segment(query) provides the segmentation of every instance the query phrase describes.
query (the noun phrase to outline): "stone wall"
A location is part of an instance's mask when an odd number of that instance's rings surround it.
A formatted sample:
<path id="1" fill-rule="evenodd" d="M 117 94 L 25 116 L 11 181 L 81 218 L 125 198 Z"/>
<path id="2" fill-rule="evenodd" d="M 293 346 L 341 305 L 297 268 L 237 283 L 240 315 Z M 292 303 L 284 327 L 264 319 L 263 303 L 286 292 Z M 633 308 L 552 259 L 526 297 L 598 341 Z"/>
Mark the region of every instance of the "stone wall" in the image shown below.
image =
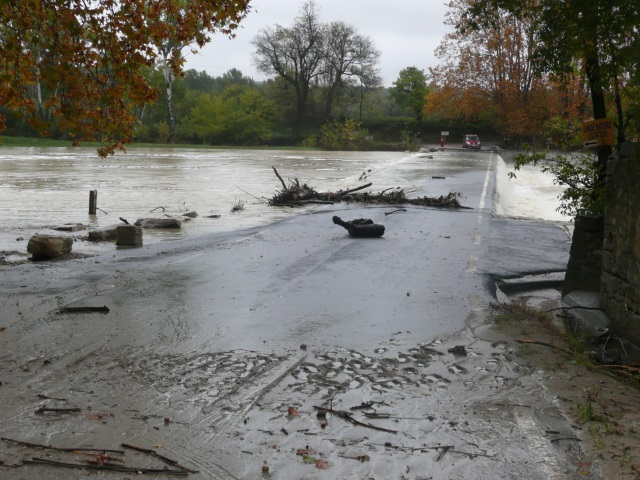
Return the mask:
<path id="1" fill-rule="evenodd" d="M 602 273 L 603 220 L 602 216 L 579 215 L 575 217 L 573 234 L 569 259 L 562 292 L 563 296 L 575 291 L 599 292 Z"/>
<path id="2" fill-rule="evenodd" d="M 600 285 L 600 304 L 611 320 L 612 327 L 616 333 L 640 340 L 640 144 L 628 142 L 622 145 L 620 155 L 610 158 L 607 170 L 606 208 L 605 213 L 603 247 L 602 253 L 603 267 Z"/>

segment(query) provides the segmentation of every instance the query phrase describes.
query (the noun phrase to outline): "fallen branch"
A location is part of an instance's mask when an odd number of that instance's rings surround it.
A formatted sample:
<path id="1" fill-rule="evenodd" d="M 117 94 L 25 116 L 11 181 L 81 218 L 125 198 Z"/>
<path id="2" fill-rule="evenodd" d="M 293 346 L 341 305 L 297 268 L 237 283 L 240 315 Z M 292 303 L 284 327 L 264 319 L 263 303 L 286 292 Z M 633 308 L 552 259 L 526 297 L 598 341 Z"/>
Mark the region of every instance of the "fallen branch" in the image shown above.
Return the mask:
<path id="1" fill-rule="evenodd" d="M 112 453 L 125 454 L 125 451 L 121 450 L 100 449 L 94 448 L 70 448 L 56 447 L 17 440 L 12 439 L 4 437 L 0 439 L 5 442 L 9 442 L 28 447 L 35 448 L 40 448 L 57 451 L 66 452 L 85 452 L 108 453 Z"/>
<path id="2" fill-rule="evenodd" d="M 346 411 L 339 410 L 335 410 L 331 408 L 320 407 L 315 405 L 314 408 L 322 412 L 331 413 L 346 420 L 355 425 L 361 426 L 384 432 L 397 434 L 397 431 L 380 427 L 374 425 L 361 422 L 353 418 L 351 413 Z"/>
<path id="3" fill-rule="evenodd" d="M 43 394 L 37 394 L 37 397 L 41 399 L 54 400 L 67 402 L 68 400 L 64 398 L 51 397 Z"/>
<path id="4" fill-rule="evenodd" d="M 59 311 L 59 313 L 107 313 L 111 310 L 106 306 L 80 306 L 78 307 L 62 307 Z"/>
<path id="5" fill-rule="evenodd" d="M 574 306 L 571 307 L 565 306 L 561 307 L 551 309 L 543 311 L 547 313 L 560 310 L 571 310 L 575 309 L 590 310 L 602 311 L 603 309 L 599 307 Z"/>
<path id="6" fill-rule="evenodd" d="M 436 462 L 440 460 L 449 450 L 453 449 L 453 446 L 442 446 L 444 447 L 439 447 L 443 449 L 442 450 L 438 455 L 436 459 Z"/>
<path id="7" fill-rule="evenodd" d="M 251 194 L 239 187 L 235 187 L 237 188 L 241 191 L 246 194 L 263 203 L 264 203 L 264 200 Z"/>
<path id="8" fill-rule="evenodd" d="M 101 465 L 81 464 L 70 463 L 32 457 L 32 460 L 23 460 L 24 464 L 57 466 L 58 467 L 82 469 L 115 471 L 139 474 L 168 474 L 184 476 L 189 475 L 189 472 L 185 470 L 174 470 L 166 468 L 162 469 L 156 469 L 137 467 L 130 467 L 118 465 L 105 464 Z"/>
<path id="9" fill-rule="evenodd" d="M 563 437 L 561 438 L 552 439 L 550 440 L 552 443 L 556 443 L 562 441 L 575 441 L 579 442 L 583 441 L 579 438 L 577 437 Z"/>
<path id="10" fill-rule="evenodd" d="M 405 447 L 394 445 L 388 442 L 384 444 L 372 443 L 368 445 L 384 446 L 386 448 L 391 448 L 397 450 L 411 452 L 421 452 L 425 453 L 429 450 L 438 450 L 443 449 L 443 453 L 441 451 L 436 459 L 440 459 L 445 453 L 449 452 L 467 456 L 470 458 L 478 457 L 478 456 L 490 458 L 494 458 L 496 456 L 484 453 L 472 452 L 467 452 L 455 450 L 453 445 L 426 446 L 420 447 Z"/>
<path id="11" fill-rule="evenodd" d="M 299 205 L 310 204 L 319 204 L 332 205 L 336 202 L 331 201 L 323 200 L 312 199 L 308 199 L 310 200 L 301 200 L 293 203 Z"/>
<path id="12" fill-rule="evenodd" d="M 275 174 L 280 181 L 284 189 L 284 190 L 288 190 L 287 189 L 286 185 L 284 181 L 278 172 L 276 168 L 272 166 L 273 171 L 274 169 Z"/>
<path id="13" fill-rule="evenodd" d="M 368 184 L 357 187 L 343 191 L 337 192 L 337 195 L 342 196 L 358 191 L 371 186 L 372 184 L 373 183 L 368 183 Z"/>
<path id="14" fill-rule="evenodd" d="M 81 410 L 82 409 L 76 407 L 72 408 L 55 408 L 42 406 L 37 410 L 34 412 L 37 414 L 41 414 L 49 412 L 50 413 L 71 413 L 80 412 Z"/>
<path id="15" fill-rule="evenodd" d="M 402 212 L 406 212 L 407 210 L 403 208 L 398 208 L 400 209 L 396 209 L 389 212 L 385 212 L 385 216 L 390 215 L 394 213 Z"/>
<path id="16" fill-rule="evenodd" d="M 575 354 L 574 353 L 568 350 L 561 348 L 549 343 L 541 341 L 535 340 L 521 339 L 523 340 L 516 340 L 516 343 L 525 344 L 535 344 L 548 347 L 559 351 L 569 356 L 573 356 Z"/>
<path id="17" fill-rule="evenodd" d="M 631 366 L 627 365 L 618 365 L 605 364 L 592 367 L 597 369 L 604 368 L 610 368 L 627 369 L 637 373 L 640 373 L 640 367 Z"/>
<path id="18" fill-rule="evenodd" d="M 186 471 L 190 473 L 199 473 L 199 471 L 191 469 L 182 465 L 176 461 L 160 454 L 153 450 L 141 447 L 134 446 L 129 444 L 124 443 L 120 446 L 134 450 L 151 455 L 170 465 L 181 469 Z"/>

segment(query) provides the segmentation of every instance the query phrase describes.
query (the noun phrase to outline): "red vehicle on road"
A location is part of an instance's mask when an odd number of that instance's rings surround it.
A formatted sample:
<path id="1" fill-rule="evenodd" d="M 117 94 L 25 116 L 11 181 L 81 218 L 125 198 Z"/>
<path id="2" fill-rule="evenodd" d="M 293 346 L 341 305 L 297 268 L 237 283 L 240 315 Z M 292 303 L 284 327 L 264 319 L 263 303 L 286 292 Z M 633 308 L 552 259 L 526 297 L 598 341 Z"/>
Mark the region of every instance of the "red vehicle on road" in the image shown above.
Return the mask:
<path id="1" fill-rule="evenodd" d="M 478 136 L 479 135 L 472 134 L 468 134 L 464 136 L 463 141 L 463 148 L 467 148 L 478 149 L 478 151 L 481 147 L 481 142 Z"/>

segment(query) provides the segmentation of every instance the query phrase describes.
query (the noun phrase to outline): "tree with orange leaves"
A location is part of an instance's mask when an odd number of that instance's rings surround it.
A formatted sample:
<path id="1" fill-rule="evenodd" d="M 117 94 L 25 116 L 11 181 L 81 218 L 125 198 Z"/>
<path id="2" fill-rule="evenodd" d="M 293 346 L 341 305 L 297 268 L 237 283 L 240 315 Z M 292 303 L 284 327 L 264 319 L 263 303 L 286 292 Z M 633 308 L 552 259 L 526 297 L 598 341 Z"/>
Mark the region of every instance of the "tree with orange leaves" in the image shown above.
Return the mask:
<path id="1" fill-rule="evenodd" d="M 0 5 L 0 105 L 29 121 L 43 136 L 55 132 L 74 141 L 99 141 L 104 145 L 98 151 L 101 156 L 108 155 L 130 143 L 137 123 L 133 110 L 157 98 L 159 92 L 149 85 L 142 72 L 143 67 L 153 65 L 161 56 L 174 75 L 180 75 L 184 61 L 180 51 L 187 47 L 201 47 L 210 41 L 210 33 L 219 32 L 231 36 L 250 9 L 250 0 L 7 0 Z M 169 44 L 177 46 L 167 54 L 160 52 L 159 46 Z M 5 128 L 5 119 L 0 117 L 0 132 Z"/>
<path id="2" fill-rule="evenodd" d="M 465 24 L 470 19 L 465 15 L 473 0 L 450 0 L 446 23 L 456 28 L 454 32 L 447 34 L 435 53 L 442 61 L 441 65 L 431 70 L 431 76 L 434 86 L 427 97 L 425 113 L 440 115 L 444 118 L 471 121 L 485 120 L 491 122 L 502 135 L 516 140 L 541 135 L 544 122 L 557 116 L 565 117 L 575 112 L 585 113 L 584 105 L 588 98 L 582 79 L 568 76 L 561 83 L 548 75 L 540 75 L 536 68 L 534 55 L 535 35 L 533 19 L 522 16 L 516 16 L 500 8 L 487 9 L 484 13 L 491 20 L 483 23 L 482 27 L 472 29 Z"/>

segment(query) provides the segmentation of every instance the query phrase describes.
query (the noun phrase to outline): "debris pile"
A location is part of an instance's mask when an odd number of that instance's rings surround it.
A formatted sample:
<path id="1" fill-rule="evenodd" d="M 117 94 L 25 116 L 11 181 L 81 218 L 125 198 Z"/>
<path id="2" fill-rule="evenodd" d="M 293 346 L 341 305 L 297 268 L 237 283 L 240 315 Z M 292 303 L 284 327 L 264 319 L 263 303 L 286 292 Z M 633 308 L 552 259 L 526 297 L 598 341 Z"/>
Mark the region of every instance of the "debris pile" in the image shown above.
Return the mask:
<path id="1" fill-rule="evenodd" d="M 305 183 L 301 184 L 298 179 L 294 179 L 287 185 L 274 166 L 272 167 L 283 188 L 275 194 L 268 202 L 270 206 L 282 206 L 295 207 L 313 203 L 320 204 L 332 204 L 344 201 L 349 202 L 373 204 L 406 204 L 456 209 L 464 208 L 459 201 L 460 193 L 453 192 L 437 197 L 430 197 L 408 198 L 404 190 L 399 187 L 386 189 L 376 194 L 369 192 L 359 192 L 373 185 L 370 183 L 350 189 L 333 192 L 318 192 Z"/>

